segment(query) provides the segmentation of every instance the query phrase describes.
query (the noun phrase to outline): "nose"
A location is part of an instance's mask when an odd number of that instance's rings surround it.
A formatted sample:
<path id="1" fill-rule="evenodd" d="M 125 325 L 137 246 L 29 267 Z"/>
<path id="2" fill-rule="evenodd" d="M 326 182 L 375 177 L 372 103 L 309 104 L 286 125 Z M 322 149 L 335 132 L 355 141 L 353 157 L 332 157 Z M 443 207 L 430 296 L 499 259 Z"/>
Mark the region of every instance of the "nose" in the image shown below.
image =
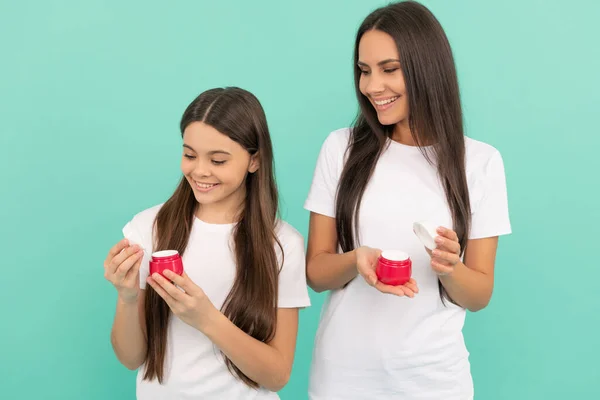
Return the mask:
<path id="1" fill-rule="evenodd" d="M 383 77 L 378 72 L 372 72 L 367 78 L 366 86 L 365 87 L 365 91 L 368 95 L 373 96 L 380 94 L 384 92 L 385 88 Z"/>
<path id="2" fill-rule="evenodd" d="M 200 178 L 209 176 L 212 174 L 211 171 L 210 162 L 205 161 L 198 159 L 198 160 L 193 170 L 193 176 Z"/>

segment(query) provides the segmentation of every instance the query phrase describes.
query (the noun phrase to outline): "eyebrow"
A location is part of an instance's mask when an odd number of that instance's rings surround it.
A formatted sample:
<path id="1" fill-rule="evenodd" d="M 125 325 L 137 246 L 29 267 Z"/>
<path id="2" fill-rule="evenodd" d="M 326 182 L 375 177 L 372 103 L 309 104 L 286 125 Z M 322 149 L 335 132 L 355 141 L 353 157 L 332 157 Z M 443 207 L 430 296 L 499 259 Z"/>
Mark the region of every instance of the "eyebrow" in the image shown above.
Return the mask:
<path id="1" fill-rule="evenodd" d="M 387 59 L 377 63 L 378 66 L 381 66 L 389 63 L 396 62 L 400 63 L 400 60 L 396 59 Z M 356 64 L 359 66 L 363 66 L 368 67 L 368 64 L 360 61 Z"/>
<path id="2" fill-rule="evenodd" d="M 224 150 L 213 150 L 206 153 L 209 155 L 222 154 L 226 155 L 230 155 L 232 154 Z M 183 144 L 183 148 L 187 148 L 195 152 L 196 152 L 192 147 L 186 144 Z"/>

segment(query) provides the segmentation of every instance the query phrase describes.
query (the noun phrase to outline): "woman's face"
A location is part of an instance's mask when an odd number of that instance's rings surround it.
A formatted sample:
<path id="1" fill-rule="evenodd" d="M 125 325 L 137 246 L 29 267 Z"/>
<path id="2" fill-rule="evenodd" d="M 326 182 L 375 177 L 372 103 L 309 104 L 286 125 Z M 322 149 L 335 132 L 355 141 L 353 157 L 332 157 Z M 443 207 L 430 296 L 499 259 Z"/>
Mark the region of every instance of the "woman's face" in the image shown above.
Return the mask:
<path id="1" fill-rule="evenodd" d="M 393 125 L 406 122 L 409 115 L 409 110 L 404 77 L 401 67 L 397 46 L 393 38 L 388 34 L 378 30 L 369 30 L 360 39 L 358 52 L 359 56 L 358 66 L 361 71 L 359 86 L 360 91 L 370 102 L 376 111 L 379 122 L 383 125 Z"/>

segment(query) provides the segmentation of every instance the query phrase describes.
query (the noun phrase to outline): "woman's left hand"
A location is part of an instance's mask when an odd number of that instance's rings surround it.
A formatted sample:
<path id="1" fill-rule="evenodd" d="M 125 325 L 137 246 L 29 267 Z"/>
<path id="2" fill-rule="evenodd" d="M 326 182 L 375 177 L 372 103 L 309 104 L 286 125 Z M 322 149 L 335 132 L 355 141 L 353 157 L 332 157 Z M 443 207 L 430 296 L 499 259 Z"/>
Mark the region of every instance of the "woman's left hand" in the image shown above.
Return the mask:
<path id="1" fill-rule="evenodd" d="M 172 312 L 184 322 L 193 327 L 201 331 L 211 312 L 217 310 L 201 288 L 190 279 L 185 272 L 180 276 L 169 270 L 163 272 L 167 279 L 156 272 L 146 280 L 154 290 L 165 300 Z"/>
<path id="2" fill-rule="evenodd" d="M 435 239 L 436 245 L 436 249 L 432 251 L 428 249 L 427 250 L 431 257 L 431 267 L 439 276 L 451 274 L 453 272 L 456 265 L 461 262 L 460 256 L 461 252 L 461 247 L 457 235 L 453 230 L 443 227 L 439 227 L 437 230 L 438 235 Z"/>

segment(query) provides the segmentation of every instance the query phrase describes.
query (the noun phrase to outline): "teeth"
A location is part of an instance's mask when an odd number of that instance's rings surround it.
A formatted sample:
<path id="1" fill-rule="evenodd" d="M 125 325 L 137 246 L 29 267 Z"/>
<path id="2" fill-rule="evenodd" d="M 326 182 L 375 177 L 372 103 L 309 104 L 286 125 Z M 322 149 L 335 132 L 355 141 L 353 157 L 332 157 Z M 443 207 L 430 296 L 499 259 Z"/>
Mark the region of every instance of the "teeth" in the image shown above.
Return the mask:
<path id="1" fill-rule="evenodd" d="M 207 189 L 212 187 L 216 185 L 217 184 L 206 184 L 195 182 L 198 187 L 203 189 Z"/>
<path id="2" fill-rule="evenodd" d="M 397 96 L 386 100 L 380 101 L 375 101 L 376 104 L 382 106 L 380 105 L 385 105 L 390 103 L 394 101 L 399 97 Z"/>

